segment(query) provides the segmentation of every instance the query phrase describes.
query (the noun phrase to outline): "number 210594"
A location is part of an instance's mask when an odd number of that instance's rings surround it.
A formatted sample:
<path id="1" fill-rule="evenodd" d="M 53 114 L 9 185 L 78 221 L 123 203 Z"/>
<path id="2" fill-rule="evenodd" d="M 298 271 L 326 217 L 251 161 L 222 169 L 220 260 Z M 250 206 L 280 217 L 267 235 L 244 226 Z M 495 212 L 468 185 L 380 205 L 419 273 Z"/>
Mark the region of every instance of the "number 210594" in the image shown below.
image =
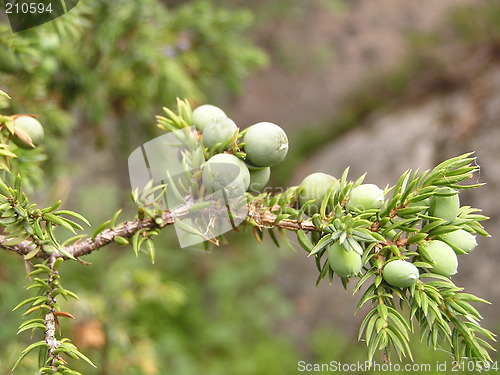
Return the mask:
<path id="1" fill-rule="evenodd" d="M 453 372 L 477 372 L 498 371 L 499 367 L 497 361 L 491 362 L 486 362 L 464 361 L 459 362 L 453 360 L 451 370 Z"/>
<path id="2" fill-rule="evenodd" d="M 5 2 L 6 10 L 6 14 L 33 14 L 48 13 L 52 13 L 52 4 L 50 3 L 47 4 L 34 2 L 30 3 L 17 3 L 11 4 L 13 3 Z"/>

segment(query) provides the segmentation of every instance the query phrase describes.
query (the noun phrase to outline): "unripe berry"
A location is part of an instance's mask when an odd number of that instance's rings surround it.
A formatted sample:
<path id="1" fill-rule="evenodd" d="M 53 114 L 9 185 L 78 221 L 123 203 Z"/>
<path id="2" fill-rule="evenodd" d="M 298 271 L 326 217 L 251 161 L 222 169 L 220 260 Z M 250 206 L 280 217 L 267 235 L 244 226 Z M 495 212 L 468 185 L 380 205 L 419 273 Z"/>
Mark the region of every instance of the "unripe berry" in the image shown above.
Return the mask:
<path id="1" fill-rule="evenodd" d="M 259 170 L 250 170 L 250 184 L 248 190 L 249 192 L 256 193 L 260 192 L 266 186 L 269 181 L 271 172 L 270 167 L 266 167 Z"/>
<path id="2" fill-rule="evenodd" d="M 378 209 L 383 205 L 384 201 L 384 191 L 374 184 L 364 184 L 359 186 L 358 186 L 352 190 L 348 201 L 347 202 L 346 206 L 349 210 L 353 210 L 357 209 L 361 210 Z"/>
<path id="3" fill-rule="evenodd" d="M 477 245 L 476 236 L 462 229 L 442 235 L 440 238 L 448 244 L 453 248 L 457 248 L 463 252 L 470 253 Z"/>
<path id="4" fill-rule="evenodd" d="M 245 144 L 244 149 L 247 155 L 247 158 L 250 163 L 258 167 L 269 167 L 277 164 L 284 160 L 288 151 L 288 139 L 283 129 L 277 125 L 269 122 L 260 122 L 249 127 L 244 136 L 243 141 Z"/>
<path id="5" fill-rule="evenodd" d="M 449 187 L 445 187 L 438 189 L 438 193 L 446 193 L 450 194 L 454 193 L 454 195 L 443 196 L 441 195 L 435 195 L 431 198 L 428 212 L 430 216 L 432 216 L 443 219 L 449 221 L 453 220 L 458 216 L 460 205 L 459 197 L 457 191 Z"/>
<path id="6" fill-rule="evenodd" d="M 396 260 L 388 262 L 384 267 L 383 272 L 383 277 L 386 282 L 391 285 L 397 287 L 408 287 L 414 284 L 419 278 L 419 273 L 418 268 L 411 263 L 403 260 Z"/>
<path id="7" fill-rule="evenodd" d="M 435 262 L 430 270 L 433 274 L 434 273 L 449 277 L 457 273 L 458 267 L 458 259 L 456 254 L 452 248 L 444 242 L 439 240 L 433 240 L 425 244 L 425 248 L 433 260 Z"/>
<path id="8" fill-rule="evenodd" d="M 248 188 L 250 183 L 250 174 L 244 162 L 235 156 L 230 154 L 218 154 L 211 157 L 205 164 L 202 169 L 202 181 L 208 192 L 215 192 L 224 189 L 229 196 L 233 198 L 239 196 L 243 196 L 245 192 Z"/>
<path id="9" fill-rule="evenodd" d="M 224 143 L 232 138 L 237 129 L 237 126 L 232 119 L 224 117 L 208 123 L 203 130 L 202 134 L 203 144 L 210 149 L 219 143 Z"/>
<path id="10" fill-rule="evenodd" d="M 351 249 L 349 252 L 345 250 L 344 246 L 337 242 L 327 247 L 327 252 L 329 264 L 335 273 L 341 277 L 352 277 L 357 275 L 361 271 L 362 267 L 362 261 L 361 257 L 358 253 Z"/>
<path id="11" fill-rule="evenodd" d="M 320 172 L 316 172 L 309 175 L 304 178 L 300 185 L 303 189 L 299 192 L 299 203 L 302 207 L 308 200 L 314 200 L 314 202 L 308 206 L 307 213 L 312 216 L 314 214 L 320 211 L 321 204 L 331 186 L 336 186 L 333 192 L 339 191 L 339 181 L 334 177 L 328 174 Z"/>
<path id="12" fill-rule="evenodd" d="M 37 147 L 43 142 L 44 136 L 44 131 L 43 127 L 40 122 L 36 119 L 32 117 L 28 116 L 20 116 L 15 118 L 13 122 L 15 131 L 12 141 L 19 147 L 25 149 L 33 149 L 33 147 L 28 143 L 26 139 L 26 134 L 30 138 L 33 145 Z"/>
<path id="13" fill-rule="evenodd" d="M 212 122 L 227 117 L 224 111 L 218 107 L 209 104 L 205 104 L 200 106 L 193 110 L 192 115 L 192 123 L 199 131 L 203 131 L 206 126 L 207 125 Z"/>

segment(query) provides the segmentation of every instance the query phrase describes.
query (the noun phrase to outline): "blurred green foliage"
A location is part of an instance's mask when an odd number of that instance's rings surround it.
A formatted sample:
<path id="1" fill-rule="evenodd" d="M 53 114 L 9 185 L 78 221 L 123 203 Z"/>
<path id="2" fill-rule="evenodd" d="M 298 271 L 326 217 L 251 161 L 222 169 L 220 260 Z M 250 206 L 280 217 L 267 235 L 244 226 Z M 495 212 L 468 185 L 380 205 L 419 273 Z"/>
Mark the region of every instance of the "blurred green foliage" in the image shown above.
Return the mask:
<path id="1" fill-rule="evenodd" d="M 221 374 L 288 374 L 300 355 L 284 333 L 274 332 L 281 319 L 291 319 L 293 308 L 273 283 L 273 276 L 283 255 L 269 247 L 256 245 L 254 241 L 238 241 L 234 235 L 231 239 L 237 246 L 219 248 L 212 254 L 179 248 L 171 241 L 175 234 L 168 230 L 157 241 L 157 262 L 152 266 L 146 256 L 137 258 L 130 249 L 114 248 L 99 252 L 86 258 L 93 265 L 85 267 L 75 262 L 66 264 L 61 274 L 65 284 L 79 295 L 80 301 L 62 305 L 62 310 L 74 313 L 76 321 L 63 321 L 63 329 L 86 355 L 90 356 L 99 369 L 95 370 L 84 364 L 74 364 L 74 368 L 86 374 Z M 24 268 L 16 256 L 2 255 L 2 282 L 13 286 L 0 291 L 1 316 L 4 327 L 0 330 L 0 352 L 9 354 L 0 360 L 0 373 L 8 373 L 22 344 L 30 342 L 28 335 L 16 337 L 14 327 L 20 322 L 21 316 L 10 311 L 20 297 L 18 288 L 24 284 Z M 36 364 L 36 358 L 27 357 L 21 364 L 20 373 L 28 373 Z"/>
<path id="2" fill-rule="evenodd" d="M 82 2 L 65 16 L 30 30 L 13 34 L 7 24 L 0 22 L 0 79 L 3 88 L 14 100 L 10 102 L 3 100 L 1 104 L 10 113 L 33 113 L 38 115 L 46 130 L 46 150 L 49 156 L 49 172 L 59 172 L 66 148 L 62 139 L 71 132 L 91 132 L 96 145 L 127 151 L 154 135 L 153 119 L 163 106 L 173 105 L 176 97 L 186 97 L 196 104 L 204 101 L 214 86 L 224 86 L 226 91 L 235 92 L 241 87 L 242 80 L 249 72 L 266 64 L 266 55 L 248 40 L 245 33 L 253 21 L 252 13 L 240 8 L 229 10 L 204 0 L 190 1 L 170 10 L 157 0 L 117 1 L 93 0 Z"/>

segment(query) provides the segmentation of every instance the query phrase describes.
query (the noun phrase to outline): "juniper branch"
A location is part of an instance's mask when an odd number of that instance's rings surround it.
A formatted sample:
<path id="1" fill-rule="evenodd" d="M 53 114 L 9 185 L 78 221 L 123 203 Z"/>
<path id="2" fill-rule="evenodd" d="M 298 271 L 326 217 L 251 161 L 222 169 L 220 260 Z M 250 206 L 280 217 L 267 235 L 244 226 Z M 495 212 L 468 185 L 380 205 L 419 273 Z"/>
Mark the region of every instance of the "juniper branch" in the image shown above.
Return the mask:
<path id="1" fill-rule="evenodd" d="M 76 258 L 87 255 L 108 245 L 114 241 L 115 237 L 131 238 L 139 231 L 161 228 L 174 224 L 176 219 L 181 219 L 189 215 L 189 208 L 193 204 L 189 202 L 174 210 L 164 210 L 155 218 L 136 219 L 131 221 L 125 221 L 117 225 L 113 228 L 106 229 L 96 235 L 93 239 L 90 237 L 81 239 L 69 246 L 65 247 L 65 250 Z M 291 219 L 283 219 L 277 222 L 277 215 L 273 213 L 276 207 L 261 207 L 258 202 L 250 202 L 248 205 L 248 213 L 247 217 L 251 220 L 254 226 L 262 228 L 281 228 L 287 230 L 296 231 L 300 230 L 309 231 L 318 231 L 311 221 L 307 220 L 300 221 Z M 36 247 L 31 241 L 27 240 L 15 245 L 5 246 L 6 236 L 0 236 L 0 248 L 7 250 L 13 251 L 23 256 L 33 251 Z M 48 258 L 51 256 L 41 251 L 35 256 L 41 258 Z M 56 257 L 66 257 L 61 253 L 56 251 L 53 255 Z"/>

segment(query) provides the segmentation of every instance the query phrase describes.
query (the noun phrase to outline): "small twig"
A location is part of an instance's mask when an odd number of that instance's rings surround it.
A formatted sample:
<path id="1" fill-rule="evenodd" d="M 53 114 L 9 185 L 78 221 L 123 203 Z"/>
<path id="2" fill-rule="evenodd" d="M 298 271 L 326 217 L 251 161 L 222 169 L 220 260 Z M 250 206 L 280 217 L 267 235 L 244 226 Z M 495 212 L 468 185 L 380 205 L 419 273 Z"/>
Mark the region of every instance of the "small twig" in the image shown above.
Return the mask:
<path id="1" fill-rule="evenodd" d="M 56 337 L 56 328 L 58 324 L 55 307 L 56 301 L 53 295 L 55 288 L 54 284 L 55 276 L 58 272 L 54 269 L 54 265 L 56 258 L 53 254 L 49 259 L 49 266 L 51 270 L 47 283 L 51 288 L 46 292 L 47 304 L 50 308 L 49 312 L 45 314 L 44 319 L 46 328 L 45 333 L 45 341 L 49 346 L 47 355 L 50 359 L 50 364 L 51 370 L 56 371 L 58 366 L 55 362 L 60 359 L 59 355 L 55 352 L 60 344 Z"/>

